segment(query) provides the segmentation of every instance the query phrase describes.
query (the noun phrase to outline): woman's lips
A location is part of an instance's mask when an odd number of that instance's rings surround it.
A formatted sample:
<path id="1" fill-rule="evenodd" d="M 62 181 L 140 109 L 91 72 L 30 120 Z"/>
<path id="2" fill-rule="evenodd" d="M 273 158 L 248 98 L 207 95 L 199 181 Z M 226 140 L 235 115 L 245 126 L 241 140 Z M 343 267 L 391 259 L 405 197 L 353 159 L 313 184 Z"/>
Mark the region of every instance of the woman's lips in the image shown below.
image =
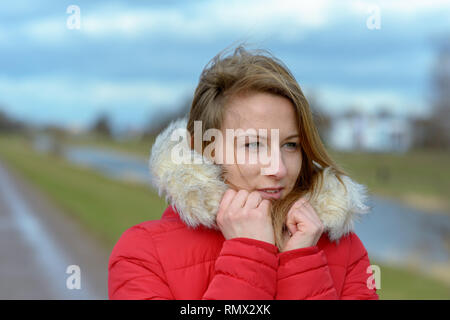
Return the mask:
<path id="1" fill-rule="evenodd" d="M 276 189 L 258 189 L 257 191 L 259 192 L 263 199 L 279 199 L 281 198 L 281 194 L 283 190 L 283 188 L 280 188 Z M 268 191 L 277 191 L 275 192 L 266 192 Z"/>

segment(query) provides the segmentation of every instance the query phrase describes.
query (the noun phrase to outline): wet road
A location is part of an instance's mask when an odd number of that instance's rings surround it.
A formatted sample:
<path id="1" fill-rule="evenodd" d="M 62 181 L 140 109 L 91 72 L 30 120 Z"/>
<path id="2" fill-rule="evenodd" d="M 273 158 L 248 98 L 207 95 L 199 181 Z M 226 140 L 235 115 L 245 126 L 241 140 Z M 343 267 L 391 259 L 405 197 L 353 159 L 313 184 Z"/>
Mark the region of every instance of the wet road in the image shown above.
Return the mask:
<path id="1" fill-rule="evenodd" d="M 0 161 L 0 299 L 107 299 L 107 265 L 109 252 L 108 248 L 103 247 L 79 225 L 54 207 L 45 197 L 14 173 L 6 169 L 4 163 Z M 75 265 L 79 267 L 79 273 L 72 271 L 66 272 L 70 265 Z M 78 283 L 81 289 L 68 289 Z"/>

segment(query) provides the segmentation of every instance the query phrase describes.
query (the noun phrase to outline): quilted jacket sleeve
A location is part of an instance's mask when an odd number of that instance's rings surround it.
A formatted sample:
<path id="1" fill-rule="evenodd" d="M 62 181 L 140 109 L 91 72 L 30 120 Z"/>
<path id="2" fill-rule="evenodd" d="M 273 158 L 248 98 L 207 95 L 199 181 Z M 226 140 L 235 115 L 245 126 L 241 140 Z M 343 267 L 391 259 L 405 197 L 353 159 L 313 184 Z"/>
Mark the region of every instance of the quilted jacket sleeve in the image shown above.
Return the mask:
<path id="1" fill-rule="evenodd" d="M 120 300 L 172 300 L 174 299 L 166 281 L 164 272 L 160 263 L 149 232 L 143 228 L 138 226 L 134 226 L 126 231 L 124 233 L 116 244 L 110 256 L 108 267 L 108 293 L 109 299 Z"/>
<path id="2" fill-rule="evenodd" d="M 325 253 L 316 246 L 303 248 L 282 252 L 279 255 L 278 279 L 276 300 L 294 300 L 317 299 L 339 299 L 335 289 L 326 258 Z"/>
<path id="3" fill-rule="evenodd" d="M 372 281 L 371 286 L 368 285 L 369 279 L 373 274 L 370 268 L 370 263 L 367 252 L 363 244 L 359 238 L 355 233 L 351 233 L 350 236 L 351 246 L 349 258 L 347 265 L 347 270 L 343 288 L 340 299 L 345 300 L 378 300 L 379 298 L 374 284 Z"/>
<path id="4" fill-rule="evenodd" d="M 350 245 L 350 251 L 345 280 L 341 296 L 336 291 L 324 251 L 315 246 L 287 251 L 279 254 L 279 261 L 277 291 L 276 300 L 290 300 L 319 299 L 324 300 L 347 299 L 379 299 L 374 289 L 369 289 L 367 285 L 367 280 L 370 275 L 366 271 L 370 264 L 368 259 L 367 252 L 356 234 L 351 233 L 349 237 Z"/>
<path id="5" fill-rule="evenodd" d="M 266 242 L 248 238 L 235 238 L 224 241 L 222 249 L 215 265 L 215 274 L 206 291 L 203 298 L 205 300 L 273 300 L 276 293 L 278 258 L 277 256 L 278 250 L 276 246 Z"/>
<path id="6" fill-rule="evenodd" d="M 255 299 L 273 300 L 276 292 L 278 258 L 277 256 L 278 250 L 276 246 L 266 242 L 245 238 L 236 238 L 224 241 L 221 251 L 215 263 L 215 271 L 211 281 L 202 299 L 211 300 L 241 299 L 246 300 Z M 159 261 L 158 255 L 152 241 L 150 233 L 142 227 L 136 226 L 127 230 L 118 241 L 110 257 L 108 268 L 108 294 L 110 299 L 131 300 L 158 299 L 175 300 L 167 283 L 164 271 Z"/>

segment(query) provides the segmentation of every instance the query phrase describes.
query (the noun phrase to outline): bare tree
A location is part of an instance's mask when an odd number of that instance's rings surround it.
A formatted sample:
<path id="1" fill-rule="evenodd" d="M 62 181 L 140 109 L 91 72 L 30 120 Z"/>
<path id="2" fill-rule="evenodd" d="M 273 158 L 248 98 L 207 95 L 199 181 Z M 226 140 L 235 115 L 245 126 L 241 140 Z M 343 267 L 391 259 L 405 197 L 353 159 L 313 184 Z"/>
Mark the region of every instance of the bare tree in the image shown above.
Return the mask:
<path id="1" fill-rule="evenodd" d="M 309 92 L 307 98 L 307 100 L 311 110 L 314 122 L 316 126 L 322 141 L 326 144 L 328 143 L 329 136 L 332 123 L 331 117 L 321 106 L 316 92 Z"/>
<path id="2" fill-rule="evenodd" d="M 430 136 L 428 140 L 430 146 L 442 149 L 443 148 L 450 148 L 450 34 L 437 44 L 438 48 L 438 55 L 432 70 L 431 77 L 431 94 L 432 114 L 427 125 L 427 132 Z"/>
<path id="3" fill-rule="evenodd" d="M 101 113 L 95 121 L 91 129 L 91 131 L 100 135 L 107 137 L 111 137 L 112 132 L 111 127 L 109 116 L 105 113 Z"/>

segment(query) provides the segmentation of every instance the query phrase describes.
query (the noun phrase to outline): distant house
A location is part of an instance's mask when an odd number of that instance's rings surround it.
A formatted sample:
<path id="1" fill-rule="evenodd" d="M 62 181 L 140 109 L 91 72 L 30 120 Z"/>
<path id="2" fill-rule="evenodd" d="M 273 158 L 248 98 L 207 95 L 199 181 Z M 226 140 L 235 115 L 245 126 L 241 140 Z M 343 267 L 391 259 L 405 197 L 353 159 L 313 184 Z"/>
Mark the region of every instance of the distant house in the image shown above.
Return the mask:
<path id="1" fill-rule="evenodd" d="M 387 111 L 381 111 L 374 115 L 352 110 L 333 118 L 331 124 L 327 140 L 331 147 L 337 150 L 348 151 L 358 150 L 376 152 L 405 152 L 412 146 L 413 140 L 412 124 L 408 118 L 394 115 Z"/>

